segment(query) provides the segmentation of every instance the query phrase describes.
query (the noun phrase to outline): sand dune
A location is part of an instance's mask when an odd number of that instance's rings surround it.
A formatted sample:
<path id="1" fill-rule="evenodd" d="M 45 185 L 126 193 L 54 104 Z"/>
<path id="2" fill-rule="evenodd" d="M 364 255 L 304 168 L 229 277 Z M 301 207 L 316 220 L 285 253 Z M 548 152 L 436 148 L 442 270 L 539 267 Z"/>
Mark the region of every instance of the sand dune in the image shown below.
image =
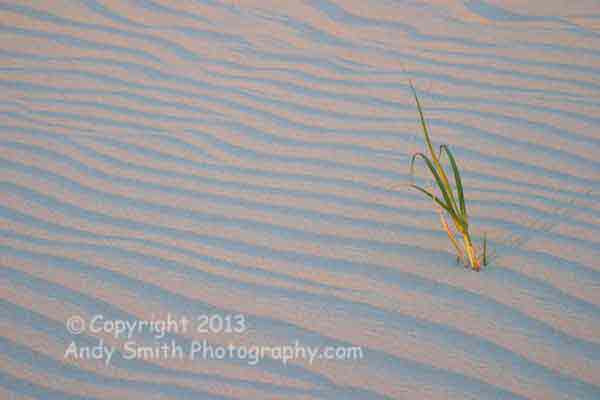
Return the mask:
<path id="1" fill-rule="evenodd" d="M 0 265 L 0 348 L 0 397 L 12 399 L 447 399 L 591 399 L 600 397 L 600 134 L 600 7 L 594 2 L 541 2 L 476 0 L 419 2 L 314 0 L 292 2 L 262 1 L 61 0 L 46 2 L 0 4 Z M 169 332 L 163 339 L 189 346 L 202 339 L 214 345 L 281 346 L 296 342 L 315 347 L 360 348 L 365 354 L 357 360 L 293 359 L 285 364 L 270 356 L 253 365 L 238 358 L 203 360 L 127 358 L 123 339 L 104 331 L 73 335 L 64 323 L 73 315 L 135 321 L 171 316 L 244 315 L 248 329 L 241 333 Z M 455 264 L 451 247 L 429 202 L 407 186 L 409 156 L 423 146 L 408 80 L 416 85 L 436 142 L 450 144 L 462 167 L 475 234 L 487 233 L 495 254 L 491 266 L 476 274 Z M 107 365 L 103 360 L 65 358 L 65 351 L 75 339 L 80 346 L 103 344 L 120 349 Z M 138 338 L 148 345 L 157 340 L 146 330 Z"/>

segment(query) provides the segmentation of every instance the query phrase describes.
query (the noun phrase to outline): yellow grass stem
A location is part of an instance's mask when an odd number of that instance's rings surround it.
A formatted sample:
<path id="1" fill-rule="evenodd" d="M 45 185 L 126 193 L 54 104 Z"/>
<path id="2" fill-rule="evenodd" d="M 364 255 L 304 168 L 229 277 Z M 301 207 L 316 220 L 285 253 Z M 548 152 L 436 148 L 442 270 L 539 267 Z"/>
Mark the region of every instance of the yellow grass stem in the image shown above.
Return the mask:
<path id="1" fill-rule="evenodd" d="M 444 216 L 444 211 L 438 207 L 438 211 L 442 226 L 447 234 L 457 254 L 457 258 L 459 261 L 464 263 L 465 261 L 463 252 L 453 232 L 449 226 Z"/>

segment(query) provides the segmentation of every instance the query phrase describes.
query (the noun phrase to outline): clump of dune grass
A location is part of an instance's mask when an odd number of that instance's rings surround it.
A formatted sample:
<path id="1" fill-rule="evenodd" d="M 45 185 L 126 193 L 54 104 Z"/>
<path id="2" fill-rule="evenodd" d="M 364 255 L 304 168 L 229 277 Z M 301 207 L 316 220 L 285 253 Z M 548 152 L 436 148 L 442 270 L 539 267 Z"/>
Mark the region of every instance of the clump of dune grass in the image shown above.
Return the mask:
<path id="1" fill-rule="evenodd" d="M 479 256 L 474 247 L 472 238 L 469 228 L 469 219 L 460 172 L 456 161 L 448 146 L 444 144 L 440 145 L 438 153 L 434 150 L 424 116 L 423 111 L 414 86 L 410 83 L 419 114 L 422 129 L 430 156 L 418 151 L 412 155 L 410 163 L 410 173 L 412 178 L 414 172 L 415 160 L 420 157 L 425 163 L 433 179 L 441 198 L 432 190 L 428 190 L 413 183 L 410 186 L 418 190 L 431 199 L 439 214 L 442 227 L 447 234 L 457 254 L 457 259 L 474 270 L 479 271 L 482 265 L 486 265 L 488 260 L 487 253 L 487 241 L 484 234 L 482 251 Z M 446 154 L 453 174 L 454 184 L 454 190 L 440 161 L 444 154 Z M 455 229 L 460 235 L 462 239 L 462 245 L 448 223 L 446 217 L 450 217 Z"/>

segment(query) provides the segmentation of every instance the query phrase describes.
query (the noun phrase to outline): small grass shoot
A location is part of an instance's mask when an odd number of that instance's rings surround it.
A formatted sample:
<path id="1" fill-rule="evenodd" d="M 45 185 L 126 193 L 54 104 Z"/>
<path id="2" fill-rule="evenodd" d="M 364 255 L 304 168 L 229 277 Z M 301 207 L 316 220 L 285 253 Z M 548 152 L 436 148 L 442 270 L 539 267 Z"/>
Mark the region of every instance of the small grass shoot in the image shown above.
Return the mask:
<path id="1" fill-rule="evenodd" d="M 448 146 L 444 144 L 440 145 L 438 153 L 434 150 L 424 116 L 423 111 L 414 86 L 410 83 L 420 118 L 420 122 L 427 146 L 429 155 L 419 152 L 413 154 L 410 163 L 410 170 L 411 178 L 414 174 L 415 159 L 421 158 L 425 163 L 433 179 L 441 198 L 432 190 L 428 190 L 413 183 L 409 185 L 421 192 L 431 199 L 439 213 L 442 226 L 449 238 L 456 252 L 458 260 L 462 261 L 465 266 L 470 266 L 473 270 L 480 271 L 482 264 L 487 266 L 487 242 L 485 234 L 483 240 L 483 250 L 481 256 L 477 256 L 469 228 L 469 219 L 460 172 L 456 161 Z M 455 191 L 440 161 L 445 153 L 452 169 Z M 456 230 L 462 238 L 463 244 L 461 245 L 446 220 L 446 216 L 450 217 Z"/>

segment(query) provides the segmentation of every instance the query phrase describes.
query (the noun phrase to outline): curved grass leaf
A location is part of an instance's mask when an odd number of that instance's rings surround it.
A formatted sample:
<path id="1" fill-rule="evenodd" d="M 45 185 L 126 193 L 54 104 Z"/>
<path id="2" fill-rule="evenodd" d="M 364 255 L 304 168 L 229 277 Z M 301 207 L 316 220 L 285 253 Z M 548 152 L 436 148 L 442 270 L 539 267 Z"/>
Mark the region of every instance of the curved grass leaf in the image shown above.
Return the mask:
<path id="1" fill-rule="evenodd" d="M 451 214 L 451 210 L 436 196 L 427 190 L 417 185 L 412 184 L 410 186 L 420 191 L 429 197 L 433 200 L 441 207 L 446 211 Z"/>
<path id="2" fill-rule="evenodd" d="M 445 201 L 444 209 L 446 209 L 452 217 L 454 219 L 458 218 L 449 194 L 448 191 L 449 188 L 443 184 L 442 180 L 438 172 L 435 167 L 431 161 L 425 154 L 421 153 L 414 153 L 411 159 L 411 175 L 414 168 L 414 163 L 417 157 L 421 157 L 425 162 L 434 178 L 443 197 Z"/>
<path id="3" fill-rule="evenodd" d="M 450 186 L 449 181 L 445 172 L 435 152 L 432 144 L 422 108 L 421 104 L 413 84 L 409 80 L 410 87 L 412 91 L 417 107 L 423 132 L 428 149 L 431 156 L 432 162 L 438 172 L 440 178 L 443 185 L 440 185 L 440 189 L 443 186 L 448 191 L 449 189 L 449 200 L 448 204 L 454 209 L 456 208 L 456 203 L 453 192 L 450 190 Z"/>
<path id="4" fill-rule="evenodd" d="M 460 209 L 460 213 L 462 217 L 465 222 L 467 221 L 467 217 L 466 206 L 464 195 L 462 182 L 459 170 L 456 162 L 454 157 L 451 152 L 448 146 L 444 144 L 439 146 L 440 154 L 441 155 L 443 149 L 448 157 L 450 161 L 451 167 L 453 171 L 455 184 L 456 185 L 457 195 L 459 202 Z"/>

